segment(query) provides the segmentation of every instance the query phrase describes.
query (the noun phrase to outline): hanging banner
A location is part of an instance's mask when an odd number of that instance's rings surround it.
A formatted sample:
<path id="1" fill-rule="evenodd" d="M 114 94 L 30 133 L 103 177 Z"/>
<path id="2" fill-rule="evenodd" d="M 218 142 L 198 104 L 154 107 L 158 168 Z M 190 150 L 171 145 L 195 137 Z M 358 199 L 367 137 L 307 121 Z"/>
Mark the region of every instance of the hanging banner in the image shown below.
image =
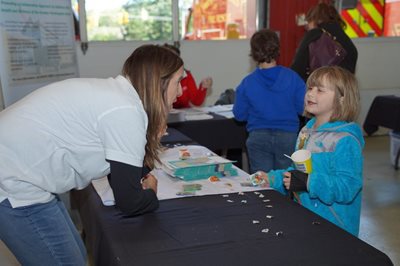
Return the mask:
<path id="1" fill-rule="evenodd" d="M 55 81 L 78 76 L 72 8 L 70 0 L 0 0 L 0 41 L 1 45 L 0 58 L 0 64 L 1 84 L 4 107 L 6 107 L 37 88 Z"/>

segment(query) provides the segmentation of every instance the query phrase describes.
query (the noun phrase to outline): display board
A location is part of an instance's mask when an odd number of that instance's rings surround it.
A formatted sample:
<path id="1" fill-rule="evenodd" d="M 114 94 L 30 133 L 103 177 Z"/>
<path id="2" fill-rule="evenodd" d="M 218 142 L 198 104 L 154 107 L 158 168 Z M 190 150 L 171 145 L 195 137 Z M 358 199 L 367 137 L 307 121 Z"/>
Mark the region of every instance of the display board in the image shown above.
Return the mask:
<path id="1" fill-rule="evenodd" d="M 5 108 L 41 86 L 60 80 L 78 76 L 72 8 L 70 0 L 0 0 L 0 75 L 2 98 L 1 109 Z"/>

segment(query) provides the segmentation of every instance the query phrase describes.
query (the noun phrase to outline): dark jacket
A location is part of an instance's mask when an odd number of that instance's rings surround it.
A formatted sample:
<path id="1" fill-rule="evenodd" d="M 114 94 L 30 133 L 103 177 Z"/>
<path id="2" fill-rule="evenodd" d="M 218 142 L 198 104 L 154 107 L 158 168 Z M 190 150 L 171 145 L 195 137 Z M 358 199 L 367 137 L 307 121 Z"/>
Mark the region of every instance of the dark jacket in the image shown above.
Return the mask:
<path id="1" fill-rule="evenodd" d="M 339 65 L 353 73 L 355 73 L 356 65 L 358 54 L 357 50 L 351 39 L 347 35 L 338 23 L 321 23 L 319 27 L 306 32 L 297 50 L 293 61 L 291 67 L 291 69 L 295 71 L 306 81 L 310 73 L 308 69 L 309 65 L 309 52 L 308 47 L 310 43 L 319 39 L 322 34 L 322 30 L 319 28 L 323 28 L 333 36 L 335 36 L 337 41 L 343 46 L 347 53 L 347 55 L 344 59 Z"/>

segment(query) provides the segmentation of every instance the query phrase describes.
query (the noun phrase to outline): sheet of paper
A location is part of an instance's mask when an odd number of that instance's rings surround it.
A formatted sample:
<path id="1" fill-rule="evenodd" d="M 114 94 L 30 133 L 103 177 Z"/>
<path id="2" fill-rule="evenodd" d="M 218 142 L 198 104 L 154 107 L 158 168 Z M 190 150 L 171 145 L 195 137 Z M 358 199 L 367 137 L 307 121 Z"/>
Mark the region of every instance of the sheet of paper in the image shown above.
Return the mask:
<path id="1" fill-rule="evenodd" d="M 208 114 L 201 113 L 199 114 L 185 114 L 185 120 L 188 121 L 201 120 L 205 120 L 212 119 L 213 117 L 212 115 Z"/>
<path id="2" fill-rule="evenodd" d="M 195 107 L 179 109 L 172 109 L 170 112 L 171 115 L 180 115 L 184 118 L 182 119 L 188 121 L 195 120 L 200 120 L 211 119 L 214 117 L 208 113 L 214 113 L 225 117 L 229 119 L 234 117 L 232 110 L 233 108 L 233 104 L 228 104 L 230 105 L 215 105 L 213 106 Z"/>
<path id="3" fill-rule="evenodd" d="M 217 113 L 215 114 L 217 114 L 225 117 L 229 119 L 234 118 L 234 115 L 232 111 L 221 111 Z"/>
<path id="4" fill-rule="evenodd" d="M 193 109 L 207 113 L 211 112 L 214 113 L 224 112 L 228 111 L 232 111 L 233 107 L 233 104 L 228 104 L 230 105 L 217 105 L 211 106 L 199 107 L 195 107 L 191 108 Z"/>
<path id="5" fill-rule="evenodd" d="M 158 179 L 158 198 L 161 200 L 176 198 L 187 196 L 198 196 L 229 193 L 239 192 L 254 191 L 262 189 L 266 189 L 264 187 L 242 186 L 241 183 L 247 183 L 249 175 L 242 170 L 237 168 L 238 172 L 238 176 L 228 177 L 223 177 L 219 179 L 221 181 L 212 182 L 207 179 L 198 180 L 192 181 L 184 181 L 178 178 L 169 176 L 165 172 L 160 169 L 154 170 L 154 174 Z M 193 195 L 179 195 L 179 192 L 185 191 L 183 186 L 187 184 L 200 184 L 202 189 L 195 191 Z"/>

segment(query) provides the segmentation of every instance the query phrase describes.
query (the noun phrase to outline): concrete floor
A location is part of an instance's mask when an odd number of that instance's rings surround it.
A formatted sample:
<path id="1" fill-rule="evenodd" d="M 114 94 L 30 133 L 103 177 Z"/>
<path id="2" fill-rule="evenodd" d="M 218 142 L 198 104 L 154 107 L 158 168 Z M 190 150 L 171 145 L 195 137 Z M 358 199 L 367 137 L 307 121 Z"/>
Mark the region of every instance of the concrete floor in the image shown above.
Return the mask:
<path id="1" fill-rule="evenodd" d="M 376 137 L 366 137 L 366 144 L 364 152 L 365 159 L 364 168 L 364 188 L 360 235 L 361 239 L 385 253 L 390 257 L 394 264 L 400 266 L 400 239 L 399 235 L 400 229 L 400 170 L 396 171 L 390 163 L 390 140 L 388 136 L 378 136 Z M 0 265 L 5 266 L 10 266 L 19 265 L 15 258 L 4 245 L 0 240 Z"/>
<path id="2" fill-rule="evenodd" d="M 365 158 L 364 169 L 364 190 L 360 233 L 359 237 L 366 242 L 387 254 L 391 259 L 394 264 L 400 266 L 400 240 L 399 236 L 400 228 L 400 169 L 396 171 L 390 163 L 390 140 L 388 136 L 382 137 L 383 136 L 375 137 L 365 137 L 366 143 L 364 154 Z"/>

